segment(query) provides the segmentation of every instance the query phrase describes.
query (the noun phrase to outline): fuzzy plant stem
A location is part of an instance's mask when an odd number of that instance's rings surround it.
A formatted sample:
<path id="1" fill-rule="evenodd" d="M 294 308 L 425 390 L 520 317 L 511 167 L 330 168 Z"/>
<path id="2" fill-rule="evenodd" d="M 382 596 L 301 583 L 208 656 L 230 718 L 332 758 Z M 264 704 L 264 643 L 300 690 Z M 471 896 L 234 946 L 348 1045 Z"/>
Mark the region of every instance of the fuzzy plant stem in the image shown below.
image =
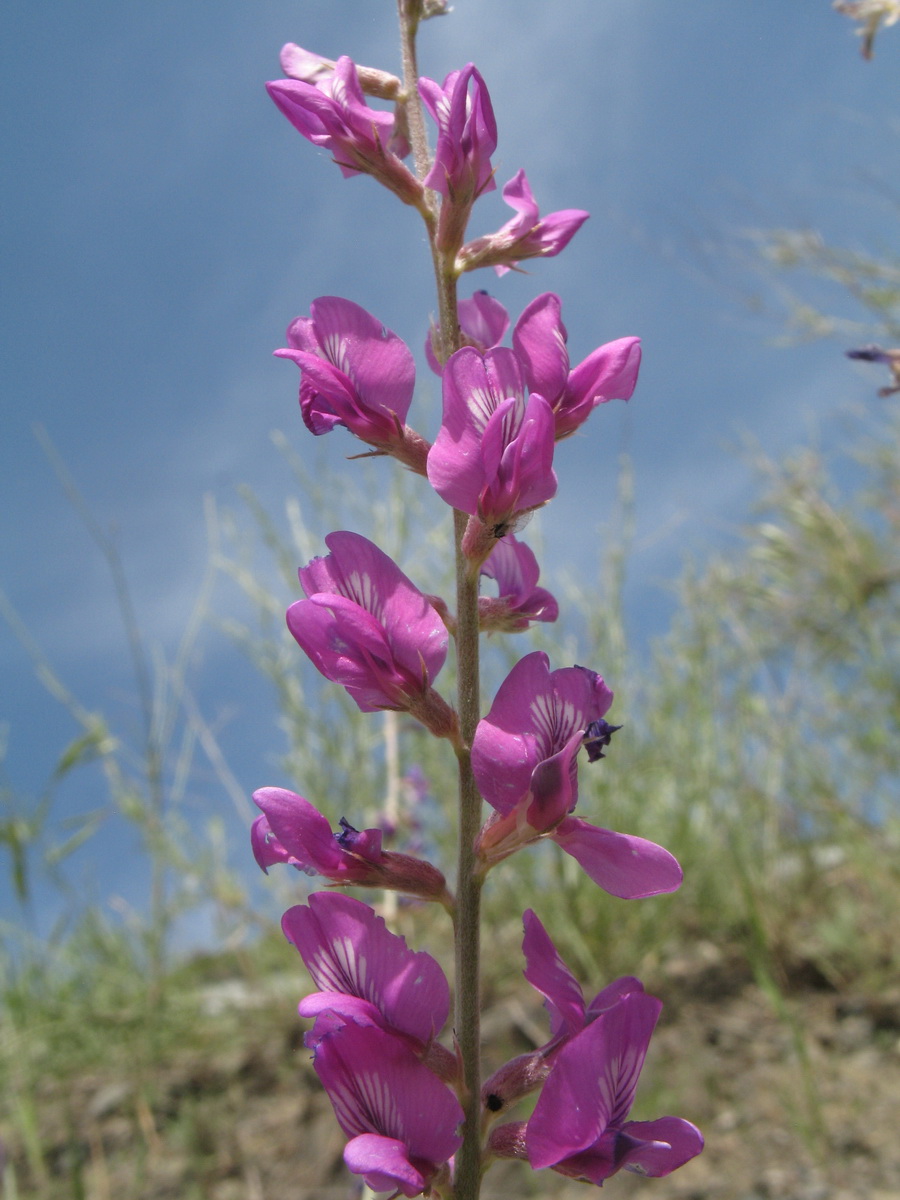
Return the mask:
<path id="1" fill-rule="evenodd" d="M 455 1157 L 453 1200 L 478 1200 L 482 1174 L 480 1119 L 480 919 L 481 881 L 476 869 L 475 840 L 480 827 L 482 802 L 471 767 L 471 745 L 480 714 L 478 579 L 473 577 L 461 549 L 468 518 L 464 512 L 454 511 L 454 547 L 457 583 L 457 703 L 461 737 L 458 759 L 458 869 L 454 924 L 455 946 L 455 1031 L 463 1073 L 463 1093 L 460 1099 L 465 1113 L 462 1144 Z M 421 14 L 421 0 L 398 0 L 398 8 L 407 116 L 417 175 L 424 179 L 430 165 L 422 104 L 418 96 L 415 38 Z M 430 219 L 426 218 L 436 280 L 441 344 L 437 351 L 443 363 L 460 347 L 457 295 L 457 273 L 452 258 L 442 254 L 435 244 L 438 197 L 427 192 Z"/>
<path id="2" fill-rule="evenodd" d="M 473 579 L 460 547 L 468 516 L 458 511 L 454 513 L 457 573 L 457 639 L 458 711 L 463 747 L 458 751 L 459 787 L 457 902 L 455 928 L 455 1028 L 464 1075 L 465 1093 L 461 1100 L 466 1116 L 462 1145 L 456 1155 L 455 1200 L 478 1200 L 482 1172 L 480 1132 L 480 923 L 481 880 L 477 874 L 474 846 L 481 822 L 481 798 L 472 772 L 470 747 L 479 718 L 479 628 L 477 602 L 477 577 Z"/>

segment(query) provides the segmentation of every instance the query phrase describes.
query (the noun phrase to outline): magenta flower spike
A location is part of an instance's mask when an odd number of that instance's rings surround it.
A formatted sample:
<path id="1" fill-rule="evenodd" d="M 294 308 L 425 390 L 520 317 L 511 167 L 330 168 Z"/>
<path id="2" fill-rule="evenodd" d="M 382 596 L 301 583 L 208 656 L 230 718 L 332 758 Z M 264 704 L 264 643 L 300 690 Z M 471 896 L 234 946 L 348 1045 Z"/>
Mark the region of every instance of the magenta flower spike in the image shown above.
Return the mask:
<path id="1" fill-rule="evenodd" d="M 511 531 L 520 517 L 550 500 L 556 493 L 557 479 L 552 467 L 554 440 L 553 416 L 548 403 L 541 395 L 531 395 L 526 401 L 521 368 L 514 351 L 500 347 L 481 354 L 471 348 L 462 348 L 450 358 L 443 373 L 443 423 L 427 460 L 427 476 L 433 487 L 448 504 L 477 518 L 496 539 Z M 481 555 L 482 562 L 492 547 L 492 542 Z"/>
<path id="2" fill-rule="evenodd" d="M 428 444 L 404 424 L 412 399 L 415 382 L 415 358 L 402 340 L 362 307 L 340 297 L 322 297 L 312 302 L 309 317 L 297 317 L 287 329 L 288 347 L 275 351 L 276 356 L 294 361 L 301 370 L 300 405 L 304 425 L 317 437 L 329 432 L 337 425 L 343 426 L 360 439 L 424 474 Z"/>
<path id="3" fill-rule="evenodd" d="M 481 575 L 495 581 L 498 587 L 498 597 L 482 596 L 478 599 L 480 626 L 483 631 L 524 631 L 533 621 L 552 622 L 557 620 L 559 613 L 558 603 L 549 591 L 536 585 L 540 574 L 536 557 L 529 547 L 510 534 L 497 542 L 481 569 Z"/>
<path id="4" fill-rule="evenodd" d="M 447 629 L 437 612 L 393 561 L 368 539 L 351 532 L 333 532 L 324 539 L 331 553 L 313 560 L 298 572 L 307 599 L 294 602 L 287 611 L 287 624 L 293 636 L 323 676 L 344 686 L 363 713 L 383 709 L 409 712 L 439 736 L 455 737 L 455 714 L 430 685 L 444 664 L 448 642 Z"/>
<path id="5" fill-rule="evenodd" d="M 599 1184 L 622 1168 L 653 1177 L 665 1176 L 701 1152 L 703 1136 L 690 1122 L 670 1116 L 647 1122 L 627 1121 L 650 1039 L 662 1006 L 658 999 L 639 991 L 628 993 L 599 1016 L 560 1050 L 523 1134 L 528 1160 L 534 1169 L 549 1167 L 567 1176 Z"/>
<path id="6" fill-rule="evenodd" d="M 438 130 L 434 161 L 423 183 L 443 196 L 436 244 L 443 250 L 455 252 L 461 244 L 472 205 L 479 196 L 496 187 L 490 157 L 497 145 L 497 129 L 489 94 L 483 79 L 473 64 L 469 63 L 465 68 L 447 74 L 442 86 L 425 77 L 419 79 L 419 90 L 423 103 L 436 123 Z"/>
<path id="7" fill-rule="evenodd" d="M 556 440 L 567 437 L 578 429 L 595 407 L 612 399 L 628 400 L 634 392 L 641 360 L 640 339 L 628 336 L 600 346 L 571 371 L 566 344 L 568 335 L 561 318 L 560 298 L 553 293 L 544 293 L 526 307 L 516 324 L 513 334 L 513 345 L 521 363 L 527 386 L 547 398 L 554 414 Z"/>
<path id="8" fill-rule="evenodd" d="M 340 833 L 333 833 L 329 821 L 306 799 L 286 789 L 269 787 L 257 790 L 252 797 L 263 814 L 254 821 L 251 830 L 251 844 L 255 859 L 265 873 L 272 864 L 286 863 L 307 874 L 323 876 L 336 885 L 374 886 L 403 892 L 447 904 L 449 900 L 444 875 L 429 863 L 404 854 L 382 851 L 382 831 L 375 829 L 358 831 L 342 818 Z"/>
<path id="9" fill-rule="evenodd" d="M 541 218 L 524 170 L 520 170 L 502 189 L 503 199 L 517 214 L 495 233 L 477 238 L 462 247 L 457 258 L 457 269 L 461 272 L 493 266 L 498 275 L 505 274 L 524 259 L 555 256 L 565 248 L 589 216 L 589 212 L 574 209 L 560 210 Z"/>
<path id="10" fill-rule="evenodd" d="M 375 1024 L 388 1031 L 407 1037 L 420 1051 L 429 1045 L 446 1024 L 450 999 L 448 983 L 441 967 L 430 954 L 409 950 L 404 938 L 388 930 L 383 920 L 366 904 L 337 892 L 312 893 L 307 904 L 294 906 L 283 915 L 282 928 L 288 940 L 296 947 L 319 992 L 305 998 L 299 1006 L 300 1016 L 316 1016 L 326 1008 L 358 1023 Z"/>
<path id="11" fill-rule="evenodd" d="M 550 672 L 546 654 L 534 651 L 518 662 L 499 689 L 489 713 L 478 724 L 472 746 L 472 766 L 481 794 L 496 811 L 478 835 L 478 852 L 485 866 L 493 865 L 533 841 L 547 836 L 574 858 L 601 888 L 621 898 L 634 899 L 676 890 L 682 881 L 681 867 L 667 850 L 642 838 L 606 830 L 569 815 L 577 803 L 577 755 L 589 726 L 601 720 L 612 702 L 612 693 L 598 674 L 577 666 Z"/>
<path id="12" fill-rule="evenodd" d="M 499 345 L 509 326 L 509 316 L 504 306 L 485 291 L 480 289 L 467 299 L 460 300 L 458 304 L 458 319 L 463 345 L 470 346 L 482 353 Z M 426 359 L 433 372 L 439 376 L 443 374 L 443 368 L 438 359 L 436 352 L 440 345 L 440 328 L 433 325 L 425 344 Z"/>
<path id="13" fill-rule="evenodd" d="M 391 190 L 405 203 L 418 207 L 422 202 L 423 187 L 400 159 L 410 151 L 405 136 L 397 131 L 394 114 L 388 111 L 372 109 L 366 104 L 355 65 L 347 56 L 337 59 L 333 72 L 313 72 L 314 83 L 294 77 L 267 83 L 267 90 L 274 103 L 301 134 L 314 144 L 330 151 L 345 178 L 362 172 L 369 174 Z M 308 60 L 301 69 L 309 71 Z"/>
<path id="14" fill-rule="evenodd" d="M 391 1191 L 411 1198 L 429 1190 L 439 1173 L 448 1175 L 448 1162 L 462 1141 L 456 1129 L 464 1118 L 460 1104 L 449 1087 L 421 1063 L 405 1041 L 377 1027 L 349 1024 L 337 1027 L 322 1037 L 314 1049 L 313 1065 L 329 1096 L 340 1126 L 349 1139 L 343 1158 L 351 1171 L 362 1176 L 373 1192 Z"/>

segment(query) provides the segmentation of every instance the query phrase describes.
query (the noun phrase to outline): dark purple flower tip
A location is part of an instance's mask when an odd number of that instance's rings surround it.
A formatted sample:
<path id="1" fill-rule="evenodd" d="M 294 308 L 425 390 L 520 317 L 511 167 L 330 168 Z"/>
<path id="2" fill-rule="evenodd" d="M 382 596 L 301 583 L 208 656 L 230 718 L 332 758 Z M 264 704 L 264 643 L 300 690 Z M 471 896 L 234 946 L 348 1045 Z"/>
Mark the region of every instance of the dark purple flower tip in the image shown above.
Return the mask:
<path id="1" fill-rule="evenodd" d="M 887 363 L 891 362 L 890 354 L 874 343 L 867 346 L 857 348 L 845 351 L 845 356 L 851 359 L 873 362 Z"/>
<path id="2" fill-rule="evenodd" d="M 342 816 L 339 822 L 342 831 L 333 835 L 341 848 L 364 860 L 377 864 L 382 861 L 382 831 L 379 827 L 361 831 L 356 829 Z"/>
<path id="3" fill-rule="evenodd" d="M 605 757 L 604 750 L 610 745 L 613 734 L 621 729 L 622 725 L 612 725 L 603 718 L 590 723 L 585 730 L 583 742 L 588 755 L 588 761 L 592 763 Z"/>

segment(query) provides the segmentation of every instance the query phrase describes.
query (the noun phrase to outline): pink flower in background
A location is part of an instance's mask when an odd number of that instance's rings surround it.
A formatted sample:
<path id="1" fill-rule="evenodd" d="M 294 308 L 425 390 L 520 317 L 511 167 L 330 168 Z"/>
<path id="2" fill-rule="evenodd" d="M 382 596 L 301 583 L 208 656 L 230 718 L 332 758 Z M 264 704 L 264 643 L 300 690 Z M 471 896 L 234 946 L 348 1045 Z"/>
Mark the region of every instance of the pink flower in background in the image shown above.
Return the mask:
<path id="1" fill-rule="evenodd" d="M 361 173 L 370 174 L 409 204 L 420 205 L 423 187 L 401 160 L 410 150 L 405 135 L 396 128 L 394 112 L 373 109 L 366 104 L 355 65 L 347 56 L 337 59 L 333 72 L 316 69 L 309 59 L 304 59 L 297 67 L 298 73 L 305 72 L 305 78 L 290 78 L 266 83 L 268 93 L 279 109 L 302 135 L 314 144 L 330 151 L 345 177 Z"/>
<path id="2" fill-rule="evenodd" d="M 302 1000 L 299 1015 L 309 1017 L 329 1009 L 356 1023 L 372 1024 L 409 1039 L 415 1049 L 422 1052 L 442 1030 L 449 1013 L 449 986 L 441 967 L 429 953 L 411 951 L 402 937 L 391 932 L 369 905 L 337 892 L 312 893 L 307 904 L 292 907 L 283 915 L 282 928 L 287 938 L 297 949 L 318 991 Z"/>
<path id="3" fill-rule="evenodd" d="M 497 232 L 477 238 L 462 247 L 457 258 L 457 267 L 461 272 L 493 265 L 498 275 L 503 275 L 524 259 L 555 256 L 562 251 L 589 216 L 586 211 L 573 209 L 556 211 L 541 218 L 524 170 L 520 170 L 503 188 L 502 193 L 505 202 L 516 211 L 516 215 Z"/>
<path id="4" fill-rule="evenodd" d="M 675 858 L 665 849 L 644 839 L 604 829 L 569 815 L 577 804 L 577 755 L 588 727 L 603 717 L 612 702 L 612 693 L 600 676 L 580 666 L 550 672 L 547 654 L 535 651 L 519 661 L 502 684 L 486 717 L 479 722 L 472 745 L 472 766 L 481 794 L 496 811 L 479 833 L 478 852 L 485 864 L 493 864 L 533 841 L 548 836 L 576 860 L 597 884 L 615 896 L 634 899 L 678 889 L 683 875 Z"/>
<path id="5" fill-rule="evenodd" d="M 458 318 L 463 345 L 470 346 L 482 353 L 499 345 L 509 326 L 509 316 L 504 306 L 485 291 L 481 289 L 468 298 L 458 302 Z M 440 328 L 433 326 L 425 344 L 426 357 L 430 367 L 438 375 L 442 375 L 443 369 L 436 355 L 436 350 L 440 344 Z"/>
<path id="6" fill-rule="evenodd" d="M 314 1049 L 313 1065 L 331 1100 L 338 1122 L 349 1140 L 343 1158 L 351 1171 L 362 1176 L 373 1192 L 392 1191 L 411 1198 L 429 1189 L 439 1172 L 446 1172 L 448 1162 L 462 1141 L 456 1130 L 465 1116 L 452 1090 L 419 1060 L 405 1040 L 376 1027 L 351 1024 L 337 1026 L 323 1036 Z"/>
<path id="7" fill-rule="evenodd" d="M 622 1168 L 647 1176 L 665 1176 L 701 1152 L 703 1145 L 702 1134 L 688 1121 L 672 1117 L 637 1122 L 627 1120 L 651 1036 L 662 1006 L 660 1001 L 638 990 L 623 996 L 560 1049 L 524 1132 L 524 1145 L 532 1169 L 550 1167 L 567 1176 L 599 1184 Z"/>
<path id="8" fill-rule="evenodd" d="M 481 629 L 485 631 L 521 631 L 527 629 L 532 621 L 551 622 L 557 620 L 559 613 L 558 603 L 549 591 L 536 585 L 540 574 L 536 557 L 527 545 L 516 540 L 515 535 L 509 534 L 497 543 L 481 569 L 481 575 L 495 581 L 498 587 L 498 597 L 482 596 L 478 600 Z"/>
<path id="9" fill-rule="evenodd" d="M 296 318 L 287 329 L 289 347 L 275 351 L 276 356 L 293 360 L 301 370 L 300 405 L 304 423 L 315 436 L 324 434 L 340 424 L 369 444 L 388 447 L 397 440 L 410 407 L 415 383 L 415 359 L 403 341 L 359 305 L 338 297 L 321 297 L 310 304 L 311 316 Z"/>
<path id="10" fill-rule="evenodd" d="M 330 822 L 305 798 L 286 789 L 270 787 L 257 790 L 252 797 L 263 814 L 254 821 L 251 830 L 251 844 L 257 863 L 267 873 L 270 865 L 284 862 L 310 875 L 321 875 L 337 885 L 374 886 L 396 890 L 443 903 L 447 898 L 446 883 L 441 872 L 427 862 L 403 854 L 382 851 L 382 831 L 375 829 L 358 831 L 342 818 L 340 833 L 333 833 Z"/>
<path id="11" fill-rule="evenodd" d="M 556 440 L 570 435 L 585 421 L 594 407 L 611 399 L 629 399 L 635 390 L 641 357 L 640 340 L 635 337 L 622 338 L 600 346 L 571 371 L 566 344 L 568 335 L 561 318 L 561 302 L 557 295 L 545 292 L 526 307 L 516 324 L 513 334 L 513 346 L 519 358 L 528 388 L 546 397 L 553 411 Z"/>
<path id="12" fill-rule="evenodd" d="M 475 516 L 499 538 L 509 531 L 519 517 L 550 500 L 556 493 L 557 479 L 552 467 L 554 440 L 553 416 L 548 403 L 539 394 L 526 398 L 520 363 L 512 350 L 498 347 L 483 354 L 465 347 L 452 355 L 443 372 L 443 424 L 427 458 L 427 476 L 437 493 L 451 506 Z"/>
<path id="13" fill-rule="evenodd" d="M 363 712 L 385 709 L 410 712 L 442 736 L 448 736 L 453 725 L 452 712 L 430 686 L 445 661 L 449 633 L 437 612 L 393 561 L 368 539 L 351 532 L 334 532 L 325 539 L 331 554 L 316 558 L 298 572 L 307 599 L 295 602 L 287 611 L 287 627 L 321 673 L 330 680 L 342 684 Z"/>

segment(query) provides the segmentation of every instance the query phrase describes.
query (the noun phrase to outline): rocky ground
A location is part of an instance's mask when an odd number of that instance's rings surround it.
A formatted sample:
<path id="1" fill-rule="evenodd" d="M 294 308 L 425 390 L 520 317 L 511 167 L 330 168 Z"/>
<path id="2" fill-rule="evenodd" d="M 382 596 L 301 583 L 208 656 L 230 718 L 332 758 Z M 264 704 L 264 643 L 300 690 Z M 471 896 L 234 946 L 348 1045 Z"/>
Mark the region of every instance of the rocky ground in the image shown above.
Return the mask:
<path id="1" fill-rule="evenodd" d="M 746 970 L 714 955 L 708 964 L 675 964 L 656 990 L 667 1002 L 641 1082 L 635 1117 L 681 1114 L 699 1124 L 708 1139 L 705 1154 L 667 1179 L 650 1181 L 623 1173 L 606 1184 L 607 1195 L 682 1200 L 900 1200 L 900 990 L 873 995 L 835 993 L 817 980 L 798 980 L 779 994 L 764 991 L 746 978 Z M 341 1164 L 342 1139 L 327 1102 L 308 1066 L 300 1023 L 282 987 L 261 1006 L 247 1007 L 243 984 L 210 987 L 203 998 L 205 1021 L 231 1033 L 214 1048 L 171 1053 L 150 1081 L 136 1082 L 120 1065 L 70 1082 L 48 1077 L 42 1084 L 34 1135 L 23 1135 L 28 1122 L 5 1120 L 8 1158 L 4 1200 L 194 1200 L 347 1200 L 360 1192 Z M 492 1167 L 483 1193 L 492 1200 L 533 1196 L 569 1198 L 588 1196 L 587 1187 L 515 1162 Z M 486 1016 L 490 1037 L 503 1036 L 511 1053 L 527 1048 L 546 1026 L 542 1012 L 513 1002 L 498 1002 Z"/>

